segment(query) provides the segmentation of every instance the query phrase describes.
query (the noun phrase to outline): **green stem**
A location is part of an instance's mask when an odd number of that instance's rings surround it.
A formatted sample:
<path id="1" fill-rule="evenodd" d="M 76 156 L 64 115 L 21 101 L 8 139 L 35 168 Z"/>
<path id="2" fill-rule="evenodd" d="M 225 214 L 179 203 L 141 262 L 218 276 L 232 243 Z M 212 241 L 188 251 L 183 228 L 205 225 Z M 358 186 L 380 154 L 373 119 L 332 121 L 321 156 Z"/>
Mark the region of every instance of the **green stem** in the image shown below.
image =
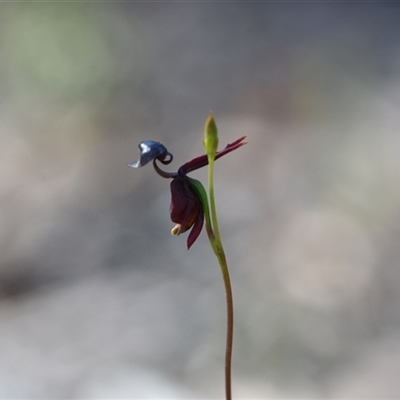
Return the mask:
<path id="1" fill-rule="evenodd" d="M 219 230 L 218 222 L 216 212 L 215 200 L 214 195 L 214 184 L 213 180 L 214 174 L 214 161 L 213 159 L 209 157 L 208 179 L 209 185 L 210 206 L 211 210 L 211 214 L 212 224 L 216 240 L 221 243 L 221 247 L 222 249 L 222 245 Z"/>
<path id="2" fill-rule="evenodd" d="M 233 298 L 231 285 L 228 267 L 219 231 L 214 194 L 214 182 L 213 184 L 214 159 L 209 156 L 208 180 L 209 178 L 209 191 L 212 227 L 207 229 L 208 236 L 212 247 L 220 265 L 224 283 L 226 296 L 227 314 L 227 332 L 226 341 L 225 364 L 225 392 L 226 400 L 232 400 L 231 387 L 231 366 L 233 342 Z"/>

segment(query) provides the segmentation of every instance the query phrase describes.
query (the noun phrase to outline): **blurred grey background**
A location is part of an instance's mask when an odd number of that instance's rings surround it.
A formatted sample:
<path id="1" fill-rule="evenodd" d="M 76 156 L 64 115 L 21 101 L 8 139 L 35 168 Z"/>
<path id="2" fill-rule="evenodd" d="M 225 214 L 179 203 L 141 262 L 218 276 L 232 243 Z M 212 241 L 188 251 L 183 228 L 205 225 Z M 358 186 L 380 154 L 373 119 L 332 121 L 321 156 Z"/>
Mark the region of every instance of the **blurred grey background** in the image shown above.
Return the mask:
<path id="1" fill-rule="evenodd" d="M 246 134 L 250 144 L 216 162 L 216 197 L 220 218 L 220 227 L 231 271 L 236 309 L 233 378 L 233 398 L 400 398 L 400 23 L 400 8 L 397 3 L 289 2 L 134 2 L 54 3 L 2 3 L 0 9 L 0 398 L 124 398 L 159 399 L 222 398 L 225 327 L 225 304 L 221 275 L 204 232 L 188 253 L 185 236 L 171 237 L 169 182 L 157 176 L 151 167 L 135 170 L 126 166 L 138 157 L 137 143 L 145 139 L 161 140 L 175 156 L 170 171 L 202 152 L 203 127 L 209 111 L 213 110 L 219 129 L 221 146 Z M 192 175 L 206 181 L 206 170 Z"/>

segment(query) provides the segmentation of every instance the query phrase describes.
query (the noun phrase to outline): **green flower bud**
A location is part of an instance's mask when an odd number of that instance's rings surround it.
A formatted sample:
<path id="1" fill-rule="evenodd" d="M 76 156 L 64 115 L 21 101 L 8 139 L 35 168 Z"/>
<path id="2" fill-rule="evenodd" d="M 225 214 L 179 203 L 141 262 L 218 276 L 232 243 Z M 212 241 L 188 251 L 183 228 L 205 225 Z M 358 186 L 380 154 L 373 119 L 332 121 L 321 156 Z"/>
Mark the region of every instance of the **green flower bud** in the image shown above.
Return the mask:
<path id="1" fill-rule="evenodd" d="M 209 159 L 214 160 L 215 158 L 218 146 L 218 132 L 216 124 L 212 113 L 210 113 L 205 125 L 204 139 L 203 144 L 207 155 Z"/>

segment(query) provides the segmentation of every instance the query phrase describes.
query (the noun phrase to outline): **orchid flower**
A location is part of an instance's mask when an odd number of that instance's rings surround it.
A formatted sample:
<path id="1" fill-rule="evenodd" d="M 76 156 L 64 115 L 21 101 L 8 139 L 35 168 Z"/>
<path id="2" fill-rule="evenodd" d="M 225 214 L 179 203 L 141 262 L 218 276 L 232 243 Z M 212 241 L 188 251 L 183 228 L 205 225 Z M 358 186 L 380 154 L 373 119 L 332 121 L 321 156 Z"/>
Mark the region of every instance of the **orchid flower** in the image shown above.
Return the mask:
<path id="1" fill-rule="evenodd" d="M 161 169 L 157 162 L 167 166 L 173 159 L 173 156 L 162 143 L 150 140 L 146 140 L 139 143 L 140 157 L 138 161 L 128 164 L 128 166 L 135 168 L 141 167 L 152 161 L 154 168 L 158 174 L 164 178 L 172 179 L 170 186 L 171 194 L 170 216 L 172 221 L 177 224 L 170 232 L 174 235 L 179 235 L 191 229 L 187 241 L 187 248 L 189 249 L 197 239 L 202 229 L 204 222 L 204 214 L 208 207 L 205 203 L 204 195 L 205 189 L 199 181 L 187 176 L 188 173 L 208 165 L 209 161 L 207 155 L 201 155 L 182 165 L 177 172 L 168 172 Z M 244 140 L 247 136 L 244 136 L 239 139 L 227 145 L 223 150 L 216 152 L 215 159 L 218 159 L 223 156 L 245 144 Z"/>
<path id="2" fill-rule="evenodd" d="M 231 368 L 233 337 L 233 299 L 228 267 L 219 232 L 214 195 L 213 173 L 214 161 L 246 144 L 244 136 L 229 144 L 222 151 L 217 151 L 218 143 L 218 134 L 216 124 L 211 113 L 205 125 L 204 147 L 206 154 L 195 158 L 181 166 L 177 172 L 168 172 L 162 169 L 160 165 L 168 165 L 173 161 L 173 155 L 159 142 L 148 140 L 139 143 L 140 156 L 139 160 L 128 165 L 134 168 L 142 167 L 152 161 L 154 169 L 163 178 L 172 179 L 170 184 L 171 196 L 170 215 L 172 220 L 176 225 L 171 232 L 174 236 L 190 230 L 187 240 L 187 249 L 191 247 L 198 237 L 205 222 L 207 234 L 212 248 L 218 260 L 221 270 L 225 287 L 227 310 L 227 330 L 225 360 L 225 400 L 231 400 Z M 208 195 L 201 182 L 188 176 L 188 173 L 208 165 L 208 174 L 209 188 Z"/>

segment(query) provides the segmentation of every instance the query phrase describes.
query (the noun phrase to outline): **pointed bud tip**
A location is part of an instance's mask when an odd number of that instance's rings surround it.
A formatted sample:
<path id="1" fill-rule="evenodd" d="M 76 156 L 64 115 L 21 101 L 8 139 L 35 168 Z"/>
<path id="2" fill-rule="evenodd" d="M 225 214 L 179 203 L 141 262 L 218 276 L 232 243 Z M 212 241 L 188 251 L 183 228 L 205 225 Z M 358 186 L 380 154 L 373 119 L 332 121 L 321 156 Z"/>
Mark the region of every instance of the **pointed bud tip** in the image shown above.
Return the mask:
<path id="1" fill-rule="evenodd" d="M 211 111 L 205 125 L 204 138 L 203 144 L 207 155 L 213 159 L 214 159 L 217 151 L 218 145 L 218 129 Z"/>

